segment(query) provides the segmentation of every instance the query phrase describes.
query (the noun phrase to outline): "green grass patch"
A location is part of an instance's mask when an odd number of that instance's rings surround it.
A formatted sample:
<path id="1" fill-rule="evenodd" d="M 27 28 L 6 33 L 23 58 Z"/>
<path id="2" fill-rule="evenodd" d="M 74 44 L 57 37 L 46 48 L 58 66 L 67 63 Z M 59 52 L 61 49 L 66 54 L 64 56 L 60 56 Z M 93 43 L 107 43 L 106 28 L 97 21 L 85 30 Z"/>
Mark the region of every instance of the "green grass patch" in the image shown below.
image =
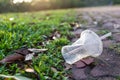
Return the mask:
<path id="1" fill-rule="evenodd" d="M 116 50 L 114 51 L 118 52 L 119 55 L 120 53 L 120 43 L 117 43 L 112 45 L 111 44 L 110 49 Z"/>
<path id="2" fill-rule="evenodd" d="M 51 79 L 52 80 L 65 80 L 66 78 L 63 63 L 64 61 L 61 54 L 61 47 L 69 43 L 68 37 L 66 37 L 71 35 L 70 31 L 71 29 L 71 28 L 69 24 L 70 23 L 75 21 L 75 17 L 74 12 L 73 10 L 58 10 L 54 11 L 47 11 L 35 12 L 27 13 L 29 12 L 21 13 L 14 13 L 0 14 L 0 45 L 0 59 L 2 59 L 6 56 L 13 53 L 13 51 L 22 47 L 26 46 L 29 48 L 47 48 L 48 50 L 47 52 L 38 55 L 38 58 L 34 58 L 32 64 L 30 65 L 26 64 L 26 63 L 22 65 L 26 65 L 24 67 L 29 67 L 34 68 L 34 69 L 37 73 L 40 76 L 41 80 Z M 5 74 L 14 75 L 18 73 L 22 74 L 27 76 L 26 74 L 25 73 L 24 68 L 22 69 L 18 67 L 18 64 L 14 63 L 13 64 L 7 65 L 8 64 L 0 65 L 0 74 Z M 56 30 L 60 32 L 61 36 L 61 37 L 55 40 L 49 40 L 49 44 L 45 44 L 44 46 L 37 43 L 46 43 L 46 42 L 53 33 L 55 29 Z M 58 71 L 56 72 L 51 69 L 53 67 Z M 33 80 L 37 80 L 33 77 Z M 28 77 L 32 77 L 30 76 L 28 76 Z"/>

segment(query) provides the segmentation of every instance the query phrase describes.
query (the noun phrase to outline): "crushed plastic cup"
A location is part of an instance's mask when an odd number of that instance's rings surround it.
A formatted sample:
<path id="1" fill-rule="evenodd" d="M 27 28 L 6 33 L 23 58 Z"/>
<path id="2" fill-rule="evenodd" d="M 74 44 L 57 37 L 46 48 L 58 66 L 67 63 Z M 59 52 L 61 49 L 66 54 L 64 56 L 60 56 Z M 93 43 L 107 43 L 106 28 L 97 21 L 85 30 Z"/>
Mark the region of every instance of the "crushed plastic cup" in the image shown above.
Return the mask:
<path id="1" fill-rule="evenodd" d="M 85 30 L 81 33 L 81 37 L 71 45 L 69 45 L 62 47 L 62 50 L 61 50 L 63 58 L 65 59 L 66 63 L 71 64 L 73 64 L 78 61 L 82 59 L 90 56 L 93 57 L 97 57 L 102 54 L 103 49 L 103 45 L 102 40 L 103 39 L 106 37 L 110 36 L 110 33 L 107 34 L 107 35 L 100 37 L 94 32 L 90 30 Z"/>

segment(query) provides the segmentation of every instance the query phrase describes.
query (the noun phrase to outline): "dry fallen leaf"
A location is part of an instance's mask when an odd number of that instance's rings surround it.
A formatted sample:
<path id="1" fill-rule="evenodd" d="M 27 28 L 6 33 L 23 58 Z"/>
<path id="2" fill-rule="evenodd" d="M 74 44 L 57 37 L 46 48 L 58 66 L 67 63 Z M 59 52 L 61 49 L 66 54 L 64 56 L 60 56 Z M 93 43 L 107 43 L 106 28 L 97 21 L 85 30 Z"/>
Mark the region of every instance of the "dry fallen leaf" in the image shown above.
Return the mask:
<path id="1" fill-rule="evenodd" d="M 34 73 L 35 72 L 34 69 L 30 68 L 25 69 L 26 72 L 29 72 Z"/>
<path id="2" fill-rule="evenodd" d="M 32 79 L 22 76 L 14 75 L 14 76 L 2 75 L 1 73 L 0 77 L 6 78 L 4 79 L 6 80 L 10 80 L 8 79 L 13 80 L 32 80 Z"/>
<path id="3" fill-rule="evenodd" d="M 86 64 L 80 60 L 75 63 L 75 64 L 77 68 L 82 68 L 86 66 Z"/>
<path id="4" fill-rule="evenodd" d="M 44 52 L 48 50 L 49 49 L 41 49 L 29 48 L 28 50 L 34 53 Z"/>
<path id="5" fill-rule="evenodd" d="M 94 58 L 90 57 L 88 57 L 81 60 L 81 61 L 88 65 L 94 62 Z"/>
<path id="6" fill-rule="evenodd" d="M 78 23 L 73 22 L 69 24 L 71 25 L 69 26 L 73 27 L 74 31 L 75 30 L 81 27 L 83 25 Z"/>
<path id="7" fill-rule="evenodd" d="M 16 61 L 23 60 L 24 61 L 25 59 L 25 61 L 29 60 L 33 60 L 31 59 L 33 58 L 35 53 L 43 52 L 47 50 L 48 49 L 36 49 L 34 48 L 30 49 L 24 48 L 22 48 L 14 51 L 16 52 L 14 53 L 10 55 L 9 55 L 2 60 L 1 59 L 0 63 L 12 63 Z"/>
<path id="8" fill-rule="evenodd" d="M 49 40 L 53 40 L 57 39 L 61 37 L 61 33 L 55 29 L 55 31 L 54 29 L 52 33 L 49 37 Z"/>
<path id="9" fill-rule="evenodd" d="M 72 68 L 72 65 L 66 63 L 64 64 L 66 68 L 64 69 L 67 70 L 68 70 Z"/>
<path id="10" fill-rule="evenodd" d="M 17 60 L 24 60 L 24 56 L 16 53 L 13 54 L 6 57 L 2 60 L 1 59 L 0 63 L 11 63 Z"/>
<path id="11" fill-rule="evenodd" d="M 58 72 L 56 68 L 52 67 L 51 66 L 51 70 L 56 73 Z"/>
<path id="12" fill-rule="evenodd" d="M 31 53 L 33 54 L 27 54 L 25 57 L 25 61 L 32 60 L 33 57 L 35 53 Z"/>

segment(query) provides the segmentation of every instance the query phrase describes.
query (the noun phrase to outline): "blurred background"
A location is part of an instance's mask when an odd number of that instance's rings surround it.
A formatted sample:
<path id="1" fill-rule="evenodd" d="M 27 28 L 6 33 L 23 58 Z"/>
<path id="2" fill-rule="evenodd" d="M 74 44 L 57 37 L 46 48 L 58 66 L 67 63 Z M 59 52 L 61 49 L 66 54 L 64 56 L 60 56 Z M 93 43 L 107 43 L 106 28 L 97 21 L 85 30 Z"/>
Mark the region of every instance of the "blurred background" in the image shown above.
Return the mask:
<path id="1" fill-rule="evenodd" d="M 99 6 L 114 5 L 118 5 L 120 4 L 120 0 L 0 0 L 0 13 L 7 12 L 18 12 L 33 11 L 45 10 L 52 9 L 58 9 L 73 8 L 84 7 Z"/>

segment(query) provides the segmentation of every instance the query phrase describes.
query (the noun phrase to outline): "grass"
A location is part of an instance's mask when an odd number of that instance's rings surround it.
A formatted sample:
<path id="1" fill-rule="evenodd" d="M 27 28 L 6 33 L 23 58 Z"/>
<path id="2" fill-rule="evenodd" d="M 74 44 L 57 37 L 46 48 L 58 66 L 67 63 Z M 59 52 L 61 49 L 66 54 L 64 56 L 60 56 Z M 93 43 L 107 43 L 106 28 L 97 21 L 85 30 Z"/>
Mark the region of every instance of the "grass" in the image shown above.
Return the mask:
<path id="1" fill-rule="evenodd" d="M 0 14 L 0 56 L 0 60 L 4 58 L 6 56 L 13 53 L 13 51 L 22 47 L 26 46 L 29 48 L 47 48 L 48 50 L 47 52 L 38 55 L 38 58 L 34 58 L 32 61 L 32 63 L 28 64 L 27 62 L 23 64 L 21 64 L 25 66 L 23 68 L 19 67 L 19 65 L 15 63 L 11 64 L 7 65 L 9 64 L 0 65 L 0 74 L 13 75 L 18 74 L 18 73 L 25 76 L 30 77 L 34 80 L 36 80 L 36 78 L 30 75 L 26 74 L 27 73 L 23 70 L 26 68 L 34 68 L 34 69 L 40 77 L 41 79 L 42 80 L 65 80 L 67 79 L 65 75 L 66 75 L 67 72 L 64 69 L 64 64 L 63 66 L 64 59 L 62 58 L 61 51 L 61 47 L 69 43 L 68 36 L 72 35 L 71 34 L 70 32 L 71 28 L 69 24 L 69 23 L 74 21 L 74 11 L 70 10 L 57 10 L 55 11 L 48 11 L 34 12 L 28 13 L 30 12 L 20 13 L 12 13 Z M 61 36 L 60 38 L 53 40 L 49 39 L 52 34 L 53 36 L 53 34 L 55 30 L 59 32 L 60 32 Z M 46 44 L 47 41 L 49 41 L 49 44 Z M 43 42 L 44 44 L 44 45 L 42 44 Z"/>
<path id="2" fill-rule="evenodd" d="M 111 45 L 109 48 L 114 50 L 119 53 L 117 54 L 120 54 L 120 43 L 118 43 Z"/>

